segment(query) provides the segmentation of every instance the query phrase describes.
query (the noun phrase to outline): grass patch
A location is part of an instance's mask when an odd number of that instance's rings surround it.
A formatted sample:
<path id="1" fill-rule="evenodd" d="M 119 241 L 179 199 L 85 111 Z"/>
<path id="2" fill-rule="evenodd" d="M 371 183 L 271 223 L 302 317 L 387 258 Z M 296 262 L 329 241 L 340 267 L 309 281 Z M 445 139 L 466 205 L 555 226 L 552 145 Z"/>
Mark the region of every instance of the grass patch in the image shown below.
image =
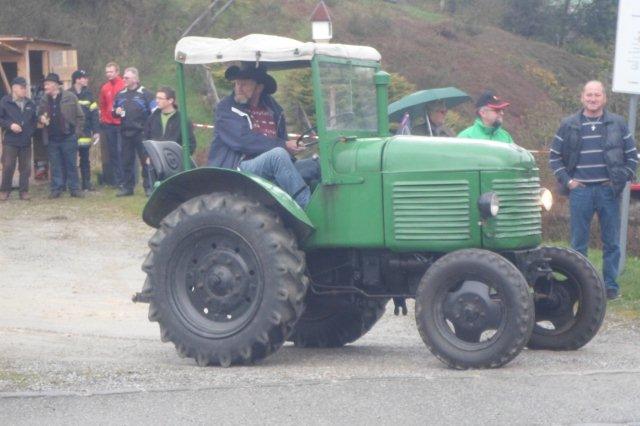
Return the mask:
<path id="1" fill-rule="evenodd" d="M 70 198 L 68 191 L 64 193 L 57 199 L 48 199 L 49 191 L 48 183 L 31 183 L 29 192 L 32 197 L 32 201 L 26 202 L 19 200 L 17 191 L 13 191 L 10 200 L 1 204 L 4 217 L 11 217 L 20 215 L 25 212 L 26 208 L 37 205 L 38 209 L 53 217 L 65 216 L 69 213 L 77 213 L 79 217 L 88 218 L 94 218 L 98 221 L 102 218 L 108 219 L 141 220 L 142 212 L 147 200 L 140 183 L 136 188 L 133 196 L 123 197 L 116 197 L 117 190 L 109 187 L 99 186 L 96 191 L 84 192 L 86 198 Z"/>
<path id="2" fill-rule="evenodd" d="M 17 388 L 21 389 L 23 388 L 27 388 L 35 376 L 34 375 L 22 373 L 0 369 L 0 389 L 5 388 Z"/>

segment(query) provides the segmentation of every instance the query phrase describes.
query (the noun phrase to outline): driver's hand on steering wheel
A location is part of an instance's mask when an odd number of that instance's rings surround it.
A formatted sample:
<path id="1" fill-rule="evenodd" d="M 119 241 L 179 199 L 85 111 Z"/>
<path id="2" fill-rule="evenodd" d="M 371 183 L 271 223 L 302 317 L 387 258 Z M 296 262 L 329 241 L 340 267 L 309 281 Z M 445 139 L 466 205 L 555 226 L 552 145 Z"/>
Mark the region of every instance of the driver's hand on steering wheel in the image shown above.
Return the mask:
<path id="1" fill-rule="evenodd" d="M 303 146 L 298 146 L 297 141 L 298 140 L 291 139 L 293 140 L 288 140 L 286 143 L 285 148 L 289 153 L 293 155 L 300 152 L 304 151 L 306 148 Z"/>

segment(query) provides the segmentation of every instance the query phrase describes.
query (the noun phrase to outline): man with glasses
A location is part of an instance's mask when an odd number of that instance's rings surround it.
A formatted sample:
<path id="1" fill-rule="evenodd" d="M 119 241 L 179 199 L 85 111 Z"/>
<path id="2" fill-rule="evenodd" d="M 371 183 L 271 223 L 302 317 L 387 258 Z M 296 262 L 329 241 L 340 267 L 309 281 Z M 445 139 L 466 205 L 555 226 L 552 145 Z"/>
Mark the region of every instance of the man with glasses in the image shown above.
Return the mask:
<path id="1" fill-rule="evenodd" d="M 145 139 L 157 141 L 173 141 L 182 145 L 182 137 L 180 125 L 180 114 L 175 103 L 176 96 L 174 90 L 169 87 L 162 87 L 157 90 L 155 99 L 157 104 L 157 108 L 150 116 L 146 123 L 145 130 Z M 189 138 L 189 146 L 191 155 L 195 151 L 196 145 L 196 141 L 191 122 L 188 122 Z"/>
<path id="2" fill-rule="evenodd" d="M 464 138 L 498 141 L 508 143 L 513 143 L 512 137 L 502 126 L 503 122 L 504 110 L 511 103 L 503 101 L 496 96 L 493 92 L 488 90 L 481 94 L 476 103 L 476 111 L 477 117 L 473 125 L 459 133 L 457 137 Z"/>
<path id="3" fill-rule="evenodd" d="M 136 68 L 130 67 L 124 70 L 123 79 L 126 87 L 116 95 L 113 106 L 113 116 L 121 118 L 120 131 L 122 146 L 123 177 L 120 190 L 115 196 L 130 196 L 134 194 L 135 180 L 135 158 L 137 153 L 141 166 L 143 186 L 146 195 L 150 196 L 151 190 L 146 161 L 148 157 L 143 145 L 144 129 L 148 118 L 156 106 L 154 95 L 141 85 L 139 79 L 139 73 Z"/>

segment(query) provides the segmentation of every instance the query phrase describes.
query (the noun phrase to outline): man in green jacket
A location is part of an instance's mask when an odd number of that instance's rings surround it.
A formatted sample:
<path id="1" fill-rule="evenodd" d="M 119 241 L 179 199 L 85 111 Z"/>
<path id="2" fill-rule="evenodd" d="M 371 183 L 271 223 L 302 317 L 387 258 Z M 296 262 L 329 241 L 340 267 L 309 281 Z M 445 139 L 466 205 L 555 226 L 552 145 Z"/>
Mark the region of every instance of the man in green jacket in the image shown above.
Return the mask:
<path id="1" fill-rule="evenodd" d="M 510 134 L 502 128 L 504 109 L 511 104 L 501 100 L 491 91 L 486 91 L 481 94 L 476 103 L 476 111 L 477 117 L 473 125 L 459 133 L 457 137 L 464 138 L 498 141 L 508 143 L 514 143 Z"/>

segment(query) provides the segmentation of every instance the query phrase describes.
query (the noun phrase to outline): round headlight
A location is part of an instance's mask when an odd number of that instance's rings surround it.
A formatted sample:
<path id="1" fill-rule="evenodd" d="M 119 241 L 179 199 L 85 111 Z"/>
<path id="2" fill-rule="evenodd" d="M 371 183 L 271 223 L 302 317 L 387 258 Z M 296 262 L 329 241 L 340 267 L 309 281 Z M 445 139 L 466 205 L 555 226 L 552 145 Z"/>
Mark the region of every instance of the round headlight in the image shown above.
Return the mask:
<path id="1" fill-rule="evenodd" d="M 540 205 L 546 210 L 544 211 L 548 211 L 552 208 L 553 202 L 553 196 L 550 190 L 549 190 L 545 188 L 541 188 L 539 193 L 539 197 Z"/>
<path id="2" fill-rule="evenodd" d="M 499 200 L 498 195 L 494 192 L 488 192 L 481 195 L 478 200 L 478 207 L 481 213 L 484 218 L 493 217 L 497 216 L 499 209 Z"/>

